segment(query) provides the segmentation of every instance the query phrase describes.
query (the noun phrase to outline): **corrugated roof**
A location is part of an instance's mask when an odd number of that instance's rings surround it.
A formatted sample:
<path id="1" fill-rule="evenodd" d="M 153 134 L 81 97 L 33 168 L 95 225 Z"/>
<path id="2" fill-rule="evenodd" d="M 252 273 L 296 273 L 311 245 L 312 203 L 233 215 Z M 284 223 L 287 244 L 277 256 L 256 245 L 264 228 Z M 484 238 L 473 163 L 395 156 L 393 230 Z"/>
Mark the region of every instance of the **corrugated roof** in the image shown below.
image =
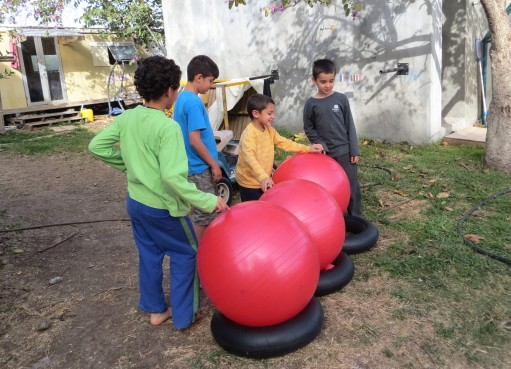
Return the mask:
<path id="1" fill-rule="evenodd" d="M 13 31 L 17 34 L 28 36 L 39 37 L 64 37 L 69 36 L 73 37 L 88 34 L 99 34 L 104 32 L 109 33 L 116 34 L 111 32 L 106 29 L 97 27 L 89 28 L 63 27 L 59 27 L 25 26 L 20 27 L 15 25 L 4 24 L 0 24 L 0 32 L 4 32 Z"/>
<path id="2" fill-rule="evenodd" d="M 75 30 L 60 28 L 49 29 L 49 28 L 44 29 L 32 28 L 20 28 L 22 29 L 17 29 L 17 33 L 29 37 L 57 37 L 76 36 L 80 36 L 83 34 Z"/>

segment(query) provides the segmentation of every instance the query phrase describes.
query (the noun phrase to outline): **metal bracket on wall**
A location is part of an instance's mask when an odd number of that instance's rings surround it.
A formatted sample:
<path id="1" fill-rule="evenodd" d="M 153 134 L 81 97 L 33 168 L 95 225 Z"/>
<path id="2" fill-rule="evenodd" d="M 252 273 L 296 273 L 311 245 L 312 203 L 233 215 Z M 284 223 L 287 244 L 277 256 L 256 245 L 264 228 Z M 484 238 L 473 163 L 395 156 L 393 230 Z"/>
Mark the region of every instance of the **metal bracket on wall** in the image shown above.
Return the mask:
<path id="1" fill-rule="evenodd" d="M 270 81 L 270 83 L 272 83 L 276 80 L 279 80 L 279 74 L 278 70 L 271 70 L 271 74 L 269 75 L 257 76 L 253 77 L 249 77 L 249 80 L 263 79 L 269 79 Z"/>
<path id="2" fill-rule="evenodd" d="M 408 75 L 409 69 L 409 64 L 407 63 L 398 63 L 396 68 L 394 68 L 382 70 L 379 71 L 380 74 L 396 72 L 397 75 Z"/>
<path id="3" fill-rule="evenodd" d="M 271 77 L 273 81 L 275 80 L 279 80 L 279 74 L 278 70 L 271 70 Z"/>

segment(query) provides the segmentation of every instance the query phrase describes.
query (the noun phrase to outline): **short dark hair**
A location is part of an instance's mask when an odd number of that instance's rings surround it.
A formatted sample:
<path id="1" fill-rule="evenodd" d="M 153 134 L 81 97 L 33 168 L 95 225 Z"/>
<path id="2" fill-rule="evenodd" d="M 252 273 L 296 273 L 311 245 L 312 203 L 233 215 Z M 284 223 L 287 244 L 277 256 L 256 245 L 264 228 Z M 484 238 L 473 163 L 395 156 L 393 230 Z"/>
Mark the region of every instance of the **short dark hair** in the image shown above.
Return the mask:
<path id="1" fill-rule="evenodd" d="M 255 94 L 250 96 L 247 102 L 247 110 L 250 118 L 253 119 L 253 113 L 252 115 L 253 110 L 260 112 L 266 108 L 269 104 L 271 104 L 275 105 L 275 103 L 273 99 L 272 98 L 265 95 L 259 94 Z"/>
<path id="2" fill-rule="evenodd" d="M 313 62 L 312 74 L 314 79 L 317 79 L 320 73 L 323 73 L 328 74 L 332 73 L 336 74 L 336 66 L 334 62 L 332 60 L 328 59 L 319 59 Z"/>
<path id="3" fill-rule="evenodd" d="M 137 90 L 141 97 L 147 101 L 152 100 L 157 100 L 167 91 L 169 87 L 174 90 L 178 90 L 182 72 L 180 68 L 172 59 L 168 59 L 162 56 L 153 56 L 140 60 L 134 76 L 134 83 Z"/>
<path id="4" fill-rule="evenodd" d="M 201 73 L 204 78 L 209 77 L 214 77 L 214 79 L 218 78 L 219 74 L 219 70 L 217 65 L 212 59 L 205 55 L 199 55 L 192 58 L 187 67 L 187 77 L 189 82 L 192 82 L 197 75 Z"/>

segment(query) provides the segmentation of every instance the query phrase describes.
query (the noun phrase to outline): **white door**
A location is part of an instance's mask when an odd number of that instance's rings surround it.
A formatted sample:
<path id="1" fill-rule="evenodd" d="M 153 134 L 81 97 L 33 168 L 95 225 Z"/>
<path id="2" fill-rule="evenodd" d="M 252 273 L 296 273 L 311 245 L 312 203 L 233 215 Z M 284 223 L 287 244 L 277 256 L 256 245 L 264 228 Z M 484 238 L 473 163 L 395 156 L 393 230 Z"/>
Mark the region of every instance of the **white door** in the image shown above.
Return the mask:
<path id="1" fill-rule="evenodd" d="M 56 37 L 27 37 L 26 40 L 20 43 L 20 55 L 24 84 L 28 105 L 39 105 L 66 102 L 66 98 L 62 68 L 58 43 Z"/>

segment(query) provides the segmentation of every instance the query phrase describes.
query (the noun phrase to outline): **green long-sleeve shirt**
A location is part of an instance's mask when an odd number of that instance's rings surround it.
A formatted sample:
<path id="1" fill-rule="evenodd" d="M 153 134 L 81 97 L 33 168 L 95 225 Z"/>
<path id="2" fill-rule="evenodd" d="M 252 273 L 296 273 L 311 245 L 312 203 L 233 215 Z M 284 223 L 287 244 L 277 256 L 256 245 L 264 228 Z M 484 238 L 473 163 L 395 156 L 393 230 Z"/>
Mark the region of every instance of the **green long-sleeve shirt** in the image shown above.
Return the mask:
<path id="1" fill-rule="evenodd" d="M 160 110 L 139 106 L 121 114 L 106 128 L 92 139 L 89 145 L 89 149 L 92 154 L 114 168 L 126 173 L 128 184 L 128 192 L 131 198 L 150 207 L 169 210 L 170 214 L 175 217 L 184 216 L 188 214 L 192 206 L 207 212 L 211 212 L 216 208 L 217 196 L 199 191 L 194 184 L 188 181 L 188 164 L 181 129 L 177 123 L 169 118 Z"/>

